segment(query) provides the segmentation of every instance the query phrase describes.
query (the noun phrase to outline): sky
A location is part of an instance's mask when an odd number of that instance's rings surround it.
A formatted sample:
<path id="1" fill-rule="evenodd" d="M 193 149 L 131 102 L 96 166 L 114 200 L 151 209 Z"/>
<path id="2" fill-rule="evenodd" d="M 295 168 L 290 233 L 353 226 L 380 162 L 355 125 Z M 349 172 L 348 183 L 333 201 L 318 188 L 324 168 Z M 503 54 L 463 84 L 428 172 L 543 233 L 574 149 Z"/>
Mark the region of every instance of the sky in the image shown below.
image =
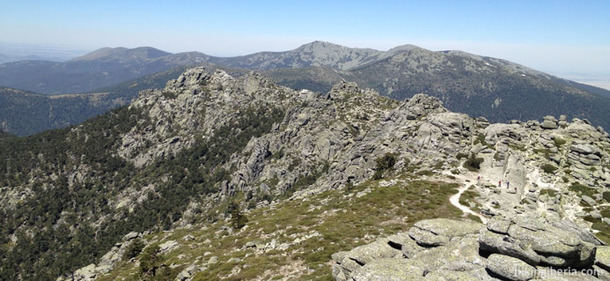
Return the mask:
<path id="1" fill-rule="evenodd" d="M 153 0 L 91 1 L 57 1 L 0 0 L 0 41 L 7 43 L 22 43 L 80 50 L 92 50 L 102 47 L 126 47 L 151 46 L 172 52 L 197 51 L 216 56 L 231 56 L 263 51 L 279 51 L 292 49 L 316 39 L 353 47 L 364 47 L 386 50 L 398 45 L 411 44 L 433 50 L 457 49 L 477 54 L 503 58 L 540 70 L 555 74 L 606 77 L 610 80 L 610 1 L 553 1 L 549 0 L 471 1 L 330 1 L 287 1 L 238 1 L 157 1 Z"/>

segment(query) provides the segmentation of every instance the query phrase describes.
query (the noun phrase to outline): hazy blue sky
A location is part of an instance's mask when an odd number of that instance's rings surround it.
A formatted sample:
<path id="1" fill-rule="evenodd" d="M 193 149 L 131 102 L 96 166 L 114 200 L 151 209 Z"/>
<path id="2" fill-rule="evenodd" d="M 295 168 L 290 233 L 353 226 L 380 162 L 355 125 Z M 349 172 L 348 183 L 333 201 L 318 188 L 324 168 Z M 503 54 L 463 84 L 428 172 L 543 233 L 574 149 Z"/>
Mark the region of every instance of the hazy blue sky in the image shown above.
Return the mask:
<path id="1" fill-rule="evenodd" d="M 0 7 L 0 41 L 49 45 L 90 50 L 106 46 L 152 46 L 172 52 L 197 50 L 211 55 L 226 56 L 244 54 L 266 50 L 288 50 L 313 40 L 323 40 L 354 47 L 368 47 L 385 50 L 394 46 L 408 43 L 434 50 L 455 49 L 512 60 L 540 70 L 556 73 L 610 74 L 610 1 L 544 1 L 540 0 L 520 1 L 329 1 L 156 1 L 152 0 L 134 1 L 51 1 L 3 0 Z"/>

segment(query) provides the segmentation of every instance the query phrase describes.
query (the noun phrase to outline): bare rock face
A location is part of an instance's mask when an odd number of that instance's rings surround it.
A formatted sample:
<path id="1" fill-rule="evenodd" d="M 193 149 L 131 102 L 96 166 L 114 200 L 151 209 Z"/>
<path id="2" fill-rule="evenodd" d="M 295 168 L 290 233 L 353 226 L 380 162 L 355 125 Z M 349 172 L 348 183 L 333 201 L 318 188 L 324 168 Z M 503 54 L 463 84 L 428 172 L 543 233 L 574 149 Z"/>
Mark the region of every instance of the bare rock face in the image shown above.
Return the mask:
<path id="1" fill-rule="evenodd" d="M 546 116 L 545 115 L 544 120 L 541 125 L 542 128 L 545 129 L 557 129 L 558 127 L 558 122 L 556 118 L 552 116 Z"/>
<path id="2" fill-rule="evenodd" d="M 447 111 L 443 106 L 441 101 L 437 98 L 433 97 L 423 94 L 417 94 L 403 103 L 392 113 L 391 118 L 396 119 L 401 118 L 405 118 L 408 120 L 415 120 L 431 113 L 439 113 Z"/>
<path id="3" fill-rule="evenodd" d="M 530 218 L 520 218 L 516 220 L 494 218 L 485 225 L 467 221 L 436 219 L 420 221 L 407 233 L 400 233 L 357 248 L 351 251 L 333 254 L 333 275 L 336 280 L 508 280 L 520 281 L 535 280 L 599 280 L 592 271 L 584 271 L 575 275 L 581 279 L 570 279 L 569 275 L 561 273 L 595 266 L 606 271 L 608 265 L 604 258 L 606 247 L 598 243 L 590 243 L 582 239 L 583 234 L 572 228 L 568 222 L 564 222 L 563 226 Z M 402 247 L 404 255 L 395 255 L 394 249 Z M 414 248 L 414 244 L 421 245 Z M 556 271 L 562 268 L 566 270 Z"/>
<path id="4" fill-rule="evenodd" d="M 402 259 L 389 259 L 378 259 L 357 269 L 352 275 L 351 280 L 358 281 L 370 281 L 383 280 L 392 281 L 415 280 L 423 275 L 424 271 L 421 267 L 413 266 L 408 260 Z"/>
<path id="5" fill-rule="evenodd" d="M 439 219 L 424 220 L 416 223 L 408 232 L 410 237 L 417 242 L 417 244 L 423 247 L 433 247 L 445 245 L 454 237 L 458 237 L 467 235 L 477 233 L 480 228 L 480 224 L 472 222 L 462 222 L 446 219 L 439 218 Z"/>
<path id="6" fill-rule="evenodd" d="M 488 257 L 487 264 L 487 269 L 492 273 L 496 275 L 509 280 L 520 281 L 525 281 L 533 279 L 536 275 L 536 268 L 516 258 L 511 257 L 498 254 L 493 254 Z"/>
<path id="7" fill-rule="evenodd" d="M 610 271 L 610 246 L 603 246 L 597 248 L 597 252 L 595 260 L 595 264 L 601 268 L 606 269 L 604 270 Z"/>
<path id="8" fill-rule="evenodd" d="M 496 221 L 490 222 L 486 230 L 481 233 L 479 240 L 482 250 L 487 252 L 500 254 L 520 259 L 533 266 L 540 265 L 538 264 L 560 268 L 573 268 L 590 267 L 593 263 L 596 247 L 602 243 L 598 241 L 587 242 L 583 240 L 579 232 L 568 227 L 561 228 L 551 224 L 540 221 L 534 218 L 529 218 L 519 222 L 514 222 L 510 220 Z M 503 231 L 507 228 L 502 227 L 502 231 L 498 232 L 494 231 L 498 224 L 509 225 L 508 231 Z"/>

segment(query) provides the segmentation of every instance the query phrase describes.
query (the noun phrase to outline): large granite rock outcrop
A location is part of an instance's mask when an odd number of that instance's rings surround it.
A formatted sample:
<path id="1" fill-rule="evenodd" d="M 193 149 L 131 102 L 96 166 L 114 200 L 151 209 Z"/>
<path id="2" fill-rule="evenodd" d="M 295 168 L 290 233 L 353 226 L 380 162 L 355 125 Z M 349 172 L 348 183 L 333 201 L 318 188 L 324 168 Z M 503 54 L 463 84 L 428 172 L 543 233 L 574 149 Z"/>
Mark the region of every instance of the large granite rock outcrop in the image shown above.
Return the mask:
<path id="1" fill-rule="evenodd" d="M 406 233 L 399 233 L 356 248 L 351 251 L 336 253 L 333 257 L 333 275 L 336 280 L 343 281 L 402 280 L 513 280 L 517 281 L 538 280 L 605 280 L 602 275 L 608 270 L 607 249 L 589 233 L 575 228 L 567 221 L 551 222 L 529 217 L 525 218 L 518 217 L 513 219 L 494 218 L 485 225 L 471 221 L 444 219 L 432 219 L 418 222 Z M 587 270 L 596 267 L 599 271 Z M 574 271 L 579 273 L 567 274 Z"/>

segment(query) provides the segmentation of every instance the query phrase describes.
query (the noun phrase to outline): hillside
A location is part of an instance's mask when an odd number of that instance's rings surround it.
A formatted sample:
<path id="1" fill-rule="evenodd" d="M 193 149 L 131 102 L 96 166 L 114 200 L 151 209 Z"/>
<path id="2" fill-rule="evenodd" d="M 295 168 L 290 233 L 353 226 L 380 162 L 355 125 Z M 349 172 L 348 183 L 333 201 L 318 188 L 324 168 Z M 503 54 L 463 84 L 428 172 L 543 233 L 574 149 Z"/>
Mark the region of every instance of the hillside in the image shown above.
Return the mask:
<path id="1" fill-rule="evenodd" d="M 0 129 L 21 136 L 32 135 L 46 130 L 62 128 L 81 123 L 88 119 L 107 112 L 115 108 L 126 105 L 136 98 L 139 91 L 146 89 L 163 87 L 168 80 L 174 79 L 184 71 L 185 67 L 178 67 L 171 70 L 146 76 L 110 87 L 98 89 L 91 93 L 81 94 L 71 94 L 48 96 L 10 88 L 0 87 Z"/>
<path id="2" fill-rule="evenodd" d="M 420 220 L 441 217 L 461 220 L 477 229 L 476 221 L 500 216 L 525 220 L 544 218 L 539 227 L 550 230 L 550 224 L 566 221 L 582 231 L 582 238 L 573 238 L 574 232 L 556 234 L 588 247 L 587 266 L 602 257 L 591 254 L 609 239 L 610 140 L 607 133 L 580 119 L 545 117 L 543 122 L 532 121 L 501 124 L 447 110 L 439 99 L 420 94 L 401 103 L 343 81 L 324 94 L 278 86 L 256 72 L 236 77 L 220 69 L 212 73 L 194 67 L 168 83 L 164 89 L 143 91 L 132 104 L 73 127 L 0 142 L 0 172 L 0 197 L 0 251 L 0 280 L 13 280 L 91 280 L 328 280 L 348 266 L 341 257 L 354 257 L 354 252 L 335 254 L 386 236 L 411 230 Z M 541 265 L 558 264 L 557 250 L 547 245 L 536 249 L 554 256 Z M 496 188 L 497 181 L 510 181 L 510 188 Z M 364 266 L 369 260 L 356 262 L 353 266 Z"/>
<path id="3" fill-rule="evenodd" d="M 28 135 L 55 128 L 59 128 L 80 123 L 93 116 L 105 113 L 110 109 L 126 104 L 129 100 L 124 100 L 119 97 L 114 98 L 107 94 L 97 94 L 79 95 L 56 97 L 51 98 L 45 95 L 36 94 L 15 89 L 7 88 L 0 88 L 0 129 L 18 135 Z"/>
<path id="4" fill-rule="evenodd" d="M 415 49 L 397 54 L 388 59 L 354 69 L 350 72 L 363 87 L 371 87 L 390 97 L 401 100 L 420 92 L 425 92 L 442 100 L 449 110 L 467 113 L 474 116 L 484 116 L 493 122 L 507 122 L 513 119 L 522 120 L 538 119 L 540 116 L 565 114 L 569 117 L 587 118 L 595 124 L 608 128 L 610 124 L 610 111 L 606 110 L 610 105 L 610 99 L 597 94 L 606 91 L 599 88 L 597 92 L 587 91 L 587 86 L 550 76 L 504 60 L 473 55 L 460 52 L 433 52 L 422 49 Z"/>
<path id="5" fill-rule="evenodd" d="M 104 48 L 66 62 L 34 61 L 22 61 L 0 64 L 0 85 L 45 94 L 57 94 L 90 92 L 99 88 L 111 86 L 158 72 L 164 72 L 178 66 L 193 66 L 208 61 L 208 56 L 199 53 L 193 54 L 186 53 L 173 55 L 153 48 L 143 47 L 134 49 L 116 48 Z"/>
<path id="6" fill-rule="evenodd" d="M 321 41 L 316 41 L 303 45 L 293 50 L 278 52 L 263 52 L 242 56 L 226 58 L 213 58 L 211 61 L 217 64 L 230 67 L 258 70 L 264 70 L 315 67 L 326 67 L 341 70 L 345 70 L 363 65 L 386 57 L 396 51 L 408 47 L 399 47 L 386 52 L 371 49 L 355 48 L 351 48 Z"/>
<path id="7" fill-rule="evenodd" d="M 109 48 L 107 47 L 96 50 L 92 52 L 76 58 L 72 59 L 72 61 L 121 61 L 125 62 L 130 61 L 145 61 L 150 60 L 169 55 L 172 54 L 167 52 L 150 47 L 141 47 L 130 49 L 120 47 L 118 48 Z"/>
<path id="8" fill-rule="evenodd" d="M 278 69 L 265 72 L 277 83 L 299 89 L 311 88 L 323 92 L 330 90 L 333 84 L 343 80 L 356 82 L 362 87 L 375 89 L 383 95 L 400 101 L 422 92 L 440 98 L 448 108 L 453 111 L 466 113 L 473 116 L 483 116 L 494 122 L 507 122 L 511 120 L 522 120 L 537 119 L 541 116 L 566 114 L 570 118 L 575 117 L 588 119 L 595 124 L 606 128 L 610 127 L 610 91 L 585 85 L 551 76 L 504 60 L 478 56 L 456 51 L 436 52 L 415 47 L 396 51 L 382 59 L 341 71 L 330 68 Z"/>

